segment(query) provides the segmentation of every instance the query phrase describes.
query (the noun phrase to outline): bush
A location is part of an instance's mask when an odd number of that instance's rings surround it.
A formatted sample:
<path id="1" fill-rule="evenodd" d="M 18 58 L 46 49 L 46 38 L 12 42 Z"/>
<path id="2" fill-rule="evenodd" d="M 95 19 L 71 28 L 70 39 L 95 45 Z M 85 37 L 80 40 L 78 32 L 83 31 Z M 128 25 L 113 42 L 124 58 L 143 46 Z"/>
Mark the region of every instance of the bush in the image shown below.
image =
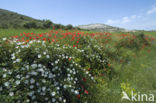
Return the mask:
<path id="1" fill-rule="evenodd" d="M 43 22 L 43 26 L 44 28 L 48 28 L 52 27 L 52 23 L 53 24 L 50 20 L 46 20 L 44 21 Z"/>
<path id="2" fill-rule="evenodd" d="M 47 42 L 43 41 L 31 41 L 27 43 L 23 42 L 18 42 L 15 40 L 7 40 L 3 39 L 0 43 L 1 48 L 0 49 L 0 57 L 2 58 L 0 61 L 0 79 L 1 77 L 0 86 L 0 93 L 1 97 L 0 100 L 4 102 L 7 97 L 7 103 L 13 103 L 11 102 L 20 103 L 30 102 L 33 103 L 72 103 L 83 103 L 87 101 L 90 102 L 93 97 L 92 95 L 96 95 L 93 93 L 94 85 L 94 77 L 92 76 L 92 72 L 88 71 L 89 66 L 94 69 L 99 69 L 104 67 L 100 67 L 102 61 L 99 61 L 99 64 L 94 63 L 94 58 L 97 62 L 99 57 L 91 57 L 90 53 L 93 52 L 88 48 L 82 50 L 75 48 L 62 46 L 58 44 L 51 44 Z M 90 64 L 89 65 L 89 60 L 93 59 Z M 84 58 L 81 58 L 83 54 Z M 74 51 L 75 53 L 70 54 Z"/>
<path id="3" fill-rule="evenodd" d="M 73 29 L 73 26 L 70 24 L 65 27 L 66 30 L 70 30 Z"/>
<path id="4" fill-rule="evenodd" d="M 25 28 L 29 29 L 33 28 L 37 28 L 37 25 L 35 21 L 30 21 L 32 22 L 27 22 L 22 26 Z"/>

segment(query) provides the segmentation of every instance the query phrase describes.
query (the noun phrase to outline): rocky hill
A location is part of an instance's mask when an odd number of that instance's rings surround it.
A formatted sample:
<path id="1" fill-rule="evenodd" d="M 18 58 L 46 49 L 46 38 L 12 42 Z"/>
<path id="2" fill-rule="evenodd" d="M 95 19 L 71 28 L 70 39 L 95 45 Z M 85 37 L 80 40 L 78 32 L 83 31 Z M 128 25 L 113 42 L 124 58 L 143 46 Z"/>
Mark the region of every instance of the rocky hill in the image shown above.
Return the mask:
<path id="1" fill-rule="evenodd" d="M 92 30 L 100 32 L 124 32 L 129 31 L 123 28 L 115 27 L 104 24 L 89 24 L 87 25 L 79 25 L 78 27 L 81 29 L 88 30 Z"/>

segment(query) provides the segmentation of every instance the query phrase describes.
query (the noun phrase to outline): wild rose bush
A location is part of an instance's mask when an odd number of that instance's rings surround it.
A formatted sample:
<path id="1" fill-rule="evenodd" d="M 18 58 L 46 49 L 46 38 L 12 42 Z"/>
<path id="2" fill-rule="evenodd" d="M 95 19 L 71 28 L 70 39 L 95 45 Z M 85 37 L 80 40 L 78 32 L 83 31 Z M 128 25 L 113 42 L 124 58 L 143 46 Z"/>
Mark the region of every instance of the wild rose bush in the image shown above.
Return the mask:
<path id="1" fill-rule="evenodd" d="M 50 103 L 78 103 L 91 102 L 91 98 L 92 98 L 94 94 L 92 91 L 94 88 L 93 86 L 95 82 L 94 77 L 92 77 L 96 74 L 92 71 L 95 71 L 109 67 L 108 66 L 108 61 L 105 57 L 104 53 L 101 50 L 102 47 L 98 46 L 96 42 L 92 38 L 84 41 L 89 44 L 85 46 L 79 45 L 84 48 L 79 48 L 68 45 L 69 46 L 61 45 L 58 43 L 54 43 L 52 44 L 48 42 L 39 40 L 32 40 L 28 42 L 22 42 L 16 39 L 7 39 L 3 38 L 0 42 L 0 58 L 2 58 L 0 61 L 0 77 L 1 79 L 0 84 L 0 88 L 1 102 L 5 102 L 10 103 L 14 102 L 19 103 L 45 103 L 43 102 Z"/>

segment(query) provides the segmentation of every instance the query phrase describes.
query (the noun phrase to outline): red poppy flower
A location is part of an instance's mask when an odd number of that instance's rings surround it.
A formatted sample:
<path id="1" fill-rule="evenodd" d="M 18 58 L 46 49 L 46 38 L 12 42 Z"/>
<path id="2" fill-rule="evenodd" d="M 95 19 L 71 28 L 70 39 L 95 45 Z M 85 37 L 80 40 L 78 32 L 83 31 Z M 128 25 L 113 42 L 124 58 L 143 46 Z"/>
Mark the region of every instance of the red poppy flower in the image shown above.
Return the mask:
<path id="1" fill-rule="evenodd" d="M 80 94 L 79 93 L 76 97 L 79 99 L 80 98 Z"/>
<path id="2" fill-rule="evenodd" d="M 44 41 L 46 41 L 46 38 L 43 38 Z"/>
<path id="3" fill-rule="evenodd" d="M 92 68 L 88 68 L 88 71 L 92 70 L 90 69 Z"/>
<path id="4" fill-rule="evenodd" d="M 86 80 L 86 78 L 84 76 L 83 79 L 84 83 Z"/>
<path id="5" fill-rule="evenodd" d="M 67 60 L 71 61 L 71 58 L 70 58 Z"/>
<path id="6" fill-rule="evenodd" d="M 88 91 L 86 90 L 83 92 L 86 94 L 88 94 Z"/>
<path id="7" fill-rule="evenodd" d="M 108 67 L 112 66 L 110 65 L 112 64 L 108 64 Z"/>

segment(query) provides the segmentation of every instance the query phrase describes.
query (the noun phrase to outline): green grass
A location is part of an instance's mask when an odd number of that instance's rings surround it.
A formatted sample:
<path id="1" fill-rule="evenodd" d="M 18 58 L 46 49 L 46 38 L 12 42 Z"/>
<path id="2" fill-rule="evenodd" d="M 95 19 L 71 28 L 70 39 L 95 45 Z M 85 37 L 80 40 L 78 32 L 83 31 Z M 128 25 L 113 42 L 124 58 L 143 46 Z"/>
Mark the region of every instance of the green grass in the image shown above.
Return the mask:
<path id="1" fill-rule="evenodd" d="M 156 59 L 156 52 L 155 54 L 156 48 L 156 44 L 154 44 L 154 45 L 146 50 L 140 52 L 137 56 L 138 57 L 132 57 L 131 63 L 129 65 L 123 66 L 122 66 L 118 64 L 114 64 L 115 69 L 118 74 L 113 79 L 113 80 L 108 82 L 108 86 L 109 90 L 106 94 L 105 96 L 101 97 L 99 103 L 132 103 L 126 100 L 121 102 L 121 91 L 120 84 L 123 82 L 131 84 L 132 87 L 136 89 L 137 92 L 146 93 L 152 93 L 156 95 Z M 149 53 L 146 51 L 150 49 L 152 51 Z M 102 91 L 100 92 L 104 92 L 106 91 Z M 146 103 L 148 102 L 143 102 Z"/>
<path id="2" fill-rule="evenodd" d="M 156 56 L 156 46 L 155 42 L 154 42 L 151 47 L 148 47 L 142 51 L 141 51 L 134 57 L 135 56 L 131 56 L 131 61 L 127 64 L 125 65 L 114 62 L 112 64 L 116 73 L 113 77 L 113 79 L 108 81 L 109 80 L 105 80 L 106 85 L 101 85 L 101 88 L 99 88 L 99 95 L 97 96 L 98 102 L 96 103 L 132 103 L 130 102 L 125 100 L 121 102 L 121 86 L 120 88 L 121 83 L 129 83 L 132 87 L 136 89 L 137 92 L 146 93 L 154 93 L 156 97 Z M 48 30 L 37 29 L 39 30 L 33 29 L 29 29 L 31 30 L 25 29 L 17 29 L 19 30 L 13 29 L 1 29 L 0 32 L 0 38 L 5 37 L 7 37 L 15 35 L 19 35 L 19 34 L 24 32 L 29 33 L 33 32 L 34 33 L 42 33 L 50 31 L 47 29 Z M 156 32 L 143 32 L 147 35 L 150 35 L 156 37 Z M 118 34 L 122 34 L 120 33 L 112 33 L 113 35 Z M 139 32 L 136 33 L 136 34 L 137 35 Z M 84 32 L 89 32 L 87 31 L 86 31 Z M 150 51 L 150 52 L 147 51 L 151 50 Z M 146 102 L 145 102 L 143 103 L 148 103 Z"/>
<path id="3" fill-rule="evenodd" d="M 50 31 L 50 29 L 42 30 L 44 29 L 0 29 L 0 38 L 5 37 L 13 36 L 17 35 L 21 35 L 19 34 L 24 32 L 28 33 L 33 33 L 31 32 L 36 33 L 44 33 Z"/>

